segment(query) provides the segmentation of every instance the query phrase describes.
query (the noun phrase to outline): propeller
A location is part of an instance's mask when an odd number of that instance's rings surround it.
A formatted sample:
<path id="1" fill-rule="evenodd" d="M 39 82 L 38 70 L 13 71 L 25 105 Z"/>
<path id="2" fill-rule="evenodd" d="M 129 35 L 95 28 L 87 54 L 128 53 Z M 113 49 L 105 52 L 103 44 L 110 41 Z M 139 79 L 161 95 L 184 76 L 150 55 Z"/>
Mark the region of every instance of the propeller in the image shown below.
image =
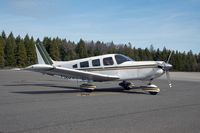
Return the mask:
<path id="1" fill-rule="evenodd" d="M 172 86 L 171 80 L 170 76 L 169 71 L 172 67 L 171 63 L 170 65 L 169 62 L 172 54 L 172 50 L 167 60 L 167 62 L 162 61 L 164 62 L 157 67 L 161 68 L 164 72 L 165 70 L 166 75 L 169 85 L 170 89 Z"/>
<path id="2" fill-rule="evenodd" d="M 166 75 L 169 85 L 170 89 L 172 86 L 172 85 L 170 77 L 169 71 L 166 71 Z"/>

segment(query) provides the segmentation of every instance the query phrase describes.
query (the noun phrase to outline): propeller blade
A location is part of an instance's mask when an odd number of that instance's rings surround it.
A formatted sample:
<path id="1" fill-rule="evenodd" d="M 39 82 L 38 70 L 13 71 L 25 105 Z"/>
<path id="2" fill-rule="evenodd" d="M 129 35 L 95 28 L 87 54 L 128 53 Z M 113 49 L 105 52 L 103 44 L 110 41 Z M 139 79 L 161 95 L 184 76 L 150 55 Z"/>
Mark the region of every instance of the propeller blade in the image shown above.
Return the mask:
<path id="1" fill-rule="evenodd" d="M 171 51 L 167 61 L 166 63 L 169 63 L 171 56 L 173 51 Z"/>
<path id="2" fill-rule="evenodd" d="M 172 88 L 172 85 L 170 77 L 169 71 L 166 71 L 166 76 L 169 83 L 169 87 Z"/>

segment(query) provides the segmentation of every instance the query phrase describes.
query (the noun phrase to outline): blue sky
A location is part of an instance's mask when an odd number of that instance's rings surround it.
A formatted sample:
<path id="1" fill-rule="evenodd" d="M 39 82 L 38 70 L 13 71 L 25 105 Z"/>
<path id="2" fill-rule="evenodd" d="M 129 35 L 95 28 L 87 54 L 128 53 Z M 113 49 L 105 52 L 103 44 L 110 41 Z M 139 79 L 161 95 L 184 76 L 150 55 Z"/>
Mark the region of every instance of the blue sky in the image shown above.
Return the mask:
<path id="1" fill-rule="evenodd" d="M 200 0 L 0 0 L 0 31 L 4 30 L 6 33 L 13 32 L 15 36 L 19 34 L 23 36 L 27 33 L 35 38 L 39 37 L 41 40 L 44 36 L 53 37 L 58 37 L 77 42 L 81 37 L 85 40 L 89 40 L 109 42 L 113 41 L 114 43 L 123 44 L 130 42 L 134 46 L 143 48 L 148 47 L 153 44 L 155 48 L 162 48 L 165 46 L 170 49 L 182 51 L 187 51 L 191 50 L 196 53 L 200 52 Z"/>

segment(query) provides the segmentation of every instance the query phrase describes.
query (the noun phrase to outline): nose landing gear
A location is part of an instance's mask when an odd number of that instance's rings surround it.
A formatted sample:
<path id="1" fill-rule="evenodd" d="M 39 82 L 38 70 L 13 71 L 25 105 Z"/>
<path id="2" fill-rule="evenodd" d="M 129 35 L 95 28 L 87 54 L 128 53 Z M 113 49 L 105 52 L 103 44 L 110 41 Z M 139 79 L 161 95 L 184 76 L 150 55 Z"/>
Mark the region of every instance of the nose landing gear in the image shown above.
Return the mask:
<path id="1" fill-rule="evenodd" d="M 148 85 L 143 87 L 142 90 L 149 93 L 149 94 L 154 95 L 156 95 L 159 91 L 160 93 L 160 89 L 155 85 L 151 84 Z"/>
<path id="2" fill-rule="evenodd" d="M 156 95 L 159 91 L 160 93 L 160 89 L 155 85 L 151 84 L 151 82 L 146 86 L 137 86 L 137 87 L 132 84 L 131 82 L 124 81 L 118 84 L 126 90 L 139 90 L 141 92 L 142 91 L 143 92 L 147 92 L 152 95 Z"/>

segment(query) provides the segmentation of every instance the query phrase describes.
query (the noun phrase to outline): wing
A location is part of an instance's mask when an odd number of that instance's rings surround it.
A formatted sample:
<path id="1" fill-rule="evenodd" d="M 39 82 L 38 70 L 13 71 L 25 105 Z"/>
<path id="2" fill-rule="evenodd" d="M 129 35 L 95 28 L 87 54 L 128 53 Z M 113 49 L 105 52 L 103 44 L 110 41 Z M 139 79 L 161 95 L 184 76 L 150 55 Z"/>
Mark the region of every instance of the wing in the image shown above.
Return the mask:
<path id="1" fill-rule="evenodd" d="M 85 71 L 72 69 L 61 67 L 56 67 L 51 65 L 43 64 L 38 64 L 30 66 L 24 69 L 27 70 L 28 70 L 42 73 L 50 75 L 56 75 L 68 78 L 73 78 L 85 80 L 100 81 L 98 82 L 107 81 L 111 81 L 119 79 L 119 77 L 117 76 L 111 75 L 107 75 L 101 74 Z"/>

